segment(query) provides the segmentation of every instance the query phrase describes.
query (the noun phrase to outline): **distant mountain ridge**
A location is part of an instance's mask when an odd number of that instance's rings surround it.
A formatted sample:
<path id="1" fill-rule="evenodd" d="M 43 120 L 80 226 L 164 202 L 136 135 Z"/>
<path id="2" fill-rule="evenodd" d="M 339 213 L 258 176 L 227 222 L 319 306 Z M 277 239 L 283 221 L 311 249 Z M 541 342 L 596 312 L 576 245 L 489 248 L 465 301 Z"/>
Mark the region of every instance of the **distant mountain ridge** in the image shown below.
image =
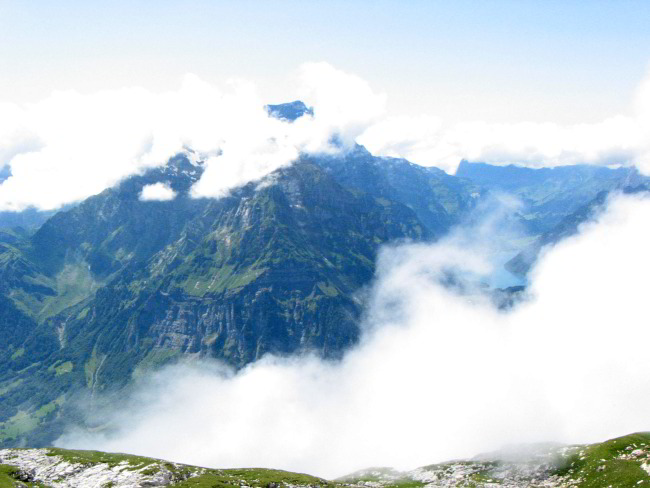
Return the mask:
<path id="1" fill-rule="evenodd" d="M 520 214 L 520 221 L 530 234 L 540 234 L 551 230 L 566 216 L 592 200 L 601 191 L 608 191 L 618 188 L 638 186 L 648 182 L 648 178 L 643 176 L 633 167 L 623 167 L 612 169 L 603 166 L 583 165 L 574 165 L 535 169 L 513 165 L 503 166 L 494 166 L 483 163 L 472 163 L 461 161 L 455 176 L 468 179 L 490 191 L 506 193 L 518 197 L 523 204 Z"/>

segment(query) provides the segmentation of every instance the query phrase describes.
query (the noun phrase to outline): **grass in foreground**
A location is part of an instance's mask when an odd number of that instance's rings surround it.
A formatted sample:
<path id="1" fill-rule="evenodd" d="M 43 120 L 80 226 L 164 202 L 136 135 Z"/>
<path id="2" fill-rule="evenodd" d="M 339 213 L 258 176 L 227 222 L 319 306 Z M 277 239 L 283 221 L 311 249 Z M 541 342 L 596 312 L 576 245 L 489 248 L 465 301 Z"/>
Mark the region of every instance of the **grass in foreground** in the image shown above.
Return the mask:
<path id="1" fill-rule="evenodd" d="M 650 464 L 650 433 L 636 433 L 579 449 L 568 459 L 566 465 L 556 474 L 568 476 L 571 480 L 580 480 L 580 486 L 586 488 L 598 488 L 606 486 L 621 487 L 632 487 L 650 483 L 650 474 L 641 467 L 644 464 Z"/>
<path id="2" fill-rule="evenodd" d="M 49 448 L 47 456 L 58 456 L 64 461 L 75 464 L 80 464 L 84 466 L 90 466 L 98 464 L 106 464 L 111 468 L 121 463 L 125 462 L 129 465 L 127 469 L 137 470 L 162 462 L 155 459 L 139 456 L 116 453 L 108 453 L 97 451 L 75 450 L 70 450 L 58 448 Z"/>
<path id="3" fill-rule="evenodd" d="M 253 487 L 271 487 L 275 484 L 279 486 L 282 483 L 294 485 L 305 485 L 325 487 L 334 487 L 336 484 L 323 479 L 304 474 L 295 473 L 278 470 L 251 468 L 246 469 L 207 470 L 198 476 L 187 479 L 174 485 L 178 487 L 213 488 L 229 488 L 242 486 L 242 482 L 248 486 Z"/>
<path id="4" fill-rule="evenodd" d="M 8 465 L 0 464 L 0 488 L 11 488 L 22 487 L 27 486 L 31 488 L 45 488 L 45 485 L 38 483 L 27 482 L 19 480 L 19 475 L 20 471 L 17 467 Z"/>

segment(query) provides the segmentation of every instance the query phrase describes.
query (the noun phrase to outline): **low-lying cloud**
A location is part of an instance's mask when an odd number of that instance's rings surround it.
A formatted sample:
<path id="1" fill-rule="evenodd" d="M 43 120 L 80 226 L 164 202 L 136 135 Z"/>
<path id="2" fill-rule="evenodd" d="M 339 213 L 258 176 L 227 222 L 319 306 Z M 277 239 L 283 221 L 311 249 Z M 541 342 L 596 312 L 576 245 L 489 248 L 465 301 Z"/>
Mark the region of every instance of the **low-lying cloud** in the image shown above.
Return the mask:
<path id="1" fill-rule="evenodd" d="M 650 269 L 647 251 L 650 247 L 650 199 L 637 196 L 616 196 L 596 222 L 584 225 L 579 233 L 545 252 L 533 272 L 527 299 L 508 312 L 499 311 L 481 294 L 460 294 L 440 284 L 440 275 L 450 268 L 480 275 L 490 273 L 492 265 L 481 250 L 491 233 L 484 227 L 473 242 L 458 235 L 436 244 L 387 247 L 381 252 L 363 342 L 336 364 L 309 357 L 286 359 L 267 357 L 236 373 L 216 364 L 199 362 L 167 368 L 144 383 L 125 408 L 109 418 L 117 430 L 111 435 L 70 433 L 58 442 L 64 446 L 130 452 L 213 467 L 257 466 L 280 468 L 333 477 L 364 467 L 382 465 L 408 468 L 493 450 L 504 444 L 541 441 L 588 442 L 649 428 L 647 406 L 650 401 L 650 364 L 646 282 Z"/>

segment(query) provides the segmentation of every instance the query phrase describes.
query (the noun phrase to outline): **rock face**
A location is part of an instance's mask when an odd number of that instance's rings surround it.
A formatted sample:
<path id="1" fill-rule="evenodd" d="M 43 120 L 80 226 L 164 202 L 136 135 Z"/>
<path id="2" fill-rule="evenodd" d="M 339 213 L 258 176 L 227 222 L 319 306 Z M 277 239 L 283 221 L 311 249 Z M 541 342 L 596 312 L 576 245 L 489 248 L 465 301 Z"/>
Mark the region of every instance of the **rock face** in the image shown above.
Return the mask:
<path id="1" fill-rule="evenodd" d="M 67 461 L 46 449 L 31 449 L 29 450 L 0 450 L 0 464 L 18 467 L 10 476 L 19 481 L 37 483 L 52 486 L 76 488 L 115 487 L 133 488 L 148 486 L 166 486 L 172 481 L 172 472 L 162 464 L 156 466 L 155 473 L 151 464 L 130 464 L 128 459 L 116 463 L 102 462 L 87 464 Z"/>
<path id="2" fill-rule="evenodd" d="M 131 455 L 105 453 L 93 451 L 71 451 L 60 449 L 0 449 L 0 487 L 16 487 L 32 485 L 62 488 L 138 488 L 164 486 L 186 487 L 191 486 L 229 486 L 265 488 L 300 487 L 323 487 L 333 484 L 321 479 L 306 475 L 273 470 L 257 469 L 219 470 L 202 468 Z"/>

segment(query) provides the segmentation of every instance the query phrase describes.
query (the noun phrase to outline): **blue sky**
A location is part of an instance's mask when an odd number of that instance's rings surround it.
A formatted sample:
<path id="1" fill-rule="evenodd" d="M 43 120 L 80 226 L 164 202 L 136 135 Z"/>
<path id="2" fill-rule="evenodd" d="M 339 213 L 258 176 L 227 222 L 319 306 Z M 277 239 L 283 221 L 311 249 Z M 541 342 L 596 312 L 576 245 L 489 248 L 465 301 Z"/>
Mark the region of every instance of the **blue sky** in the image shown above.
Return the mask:
<path id="1" fill-rule="evenodd" d="M 395 114 L 436 114 L 448 120 L 484 120 L 490 122 L 551 121 L 563 123 L 592 122 L 629 109 L 635 88 L 646 73 L 650 59 L 650 2 L 614 1 L 537 2 L 336 1 L 323 2 L 275 1 L 199 1 L 83 2 L 74 0 L 50 2 L 0 0 L 0 100 L 20 102 L 42 99 L 53 89 L 74 89 L 87 92 L 103 88 L 139 85 L 154 90 L 177 89 L 184 74 L 190 71 L 213 83 L 235 76 L 253 80 L 270 101 L 277 102 L 293 96 L 290 76 L 304 61 L 324 61 L 366 79 L 375 90 L 388 94 L 388 110 Z"/>

